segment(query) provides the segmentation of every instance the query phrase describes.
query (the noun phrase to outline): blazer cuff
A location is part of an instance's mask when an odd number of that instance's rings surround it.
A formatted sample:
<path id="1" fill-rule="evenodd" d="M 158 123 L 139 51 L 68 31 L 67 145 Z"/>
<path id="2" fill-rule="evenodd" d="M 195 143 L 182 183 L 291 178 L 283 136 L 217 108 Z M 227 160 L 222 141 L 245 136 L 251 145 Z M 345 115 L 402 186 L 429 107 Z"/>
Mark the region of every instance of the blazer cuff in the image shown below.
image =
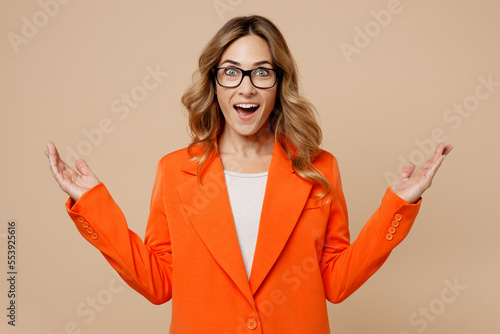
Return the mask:
<path id="1" fill-rule="evenodd" d="M 394 193 L 390 187 L 388 187 L 382 200 L 379 213 L 382 222 L 380 233 L 383 239 L 384 239 L 388 242 L 393 244 L 393 247 L 401 242 L 408 234 L 415 220 L 420 208 L 422 201 L 422 197 L 420 197 L 416 203 L 409 203 Z"/>
<path id="2" fill-rule="evenodd" d="M 65 205 L 67 212 L 75 224 L 78 230 L 84 238 L 96 247 L 100 248 L 110 243 L 107 239 L 115 235 L 121 227 L 119 223 L 111 223 L 111 216 L 115 219 L 124 218 L 120 220 L 126 227 L 126 223 L 123 214 L 111 196 L 104 184 L 101 182 L 87 191 L 75 202 L 71 197 L 66 201 Z"/>
<path id="3" fill-rule="evenodd" d="M 109 192 L 102 182 L 98 182 L 100 183 L 96 185 L 87 191 L 76 201 L 71 197 L 69 197 L 65 204 L 66 209 L 68 212 L 74 211 L 74 206 L 77 205 L 76 209 L 79 207 L 81 207 L 81 203 L 86 201 L 86 198 L 94 196 L 94 193 L 102 193 L 104 190 L 107 194 Z"/>
<path id="4" fill-rule="evenodd" d="M 422 197 L 418 197 L 420 198 L 414 203 L 410 203 L 400 197 L 393 191 L 391 187 L 388 187 L 386 191 L 386 196 L 390 196 L 393 200 L 398 200 L 398 198 L 400 202 L 403 202 L 409 205 L 420 205 L 421 201 L 422 201 Z"/>

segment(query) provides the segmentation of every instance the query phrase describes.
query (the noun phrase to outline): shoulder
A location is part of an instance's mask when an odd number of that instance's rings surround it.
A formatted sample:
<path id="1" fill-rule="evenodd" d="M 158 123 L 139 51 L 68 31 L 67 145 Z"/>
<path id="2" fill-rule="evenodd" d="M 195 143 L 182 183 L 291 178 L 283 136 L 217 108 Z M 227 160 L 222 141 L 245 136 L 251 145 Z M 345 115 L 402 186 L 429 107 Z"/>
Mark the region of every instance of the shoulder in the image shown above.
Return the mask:
<path id="1" fill-rule="evenodd" d="M 159 163 L 162 167 L 164 171 L 181 170 L 190 164 L 192 156 L 189 151 L 188 146 L 180 149 L 176 150 L 165 155 L 160 159 Z"/>
<path id="2" fill-rule="evenodd" d="M 323 175 L 325 177 L 333 184 L 337 184 L 340 180 L 340 172 L 338 162 L 336 156 L 329 152 L 325 150 L 321 149 L 319 154 L 312 160 L 313 164 Z"/>
<path id="3" fill-rule="evenodd" d="M 184 147 L 164 155 L 158 162 L 156 172 L 157 178 L 163 180 L 164 186 L 171 187 L 183 182 L 192 174 L 195 174 L 196 170 L 196 163 L 192 159 L 188 147 Z"/>
<path id="4" fill-rule="evenodd" d="M 160 160 L 163 163 L 169 163 L 184 162 L 184 163 L 191 158 L 191 156 L 189 152 L 188 147 L 185 147 L 169 153 L 163 156 Z"/>
<path id="5" fill-rule="evenodd" d="M 321 149 L 319 153 L 315 157 L 312 161 L 315 167 L 319 168 L 321 170 L 325 168 L 330 169 L 334 168 L 338 169 L 338 163 L 336 157 L 331 153 L 325 150 Z"/>

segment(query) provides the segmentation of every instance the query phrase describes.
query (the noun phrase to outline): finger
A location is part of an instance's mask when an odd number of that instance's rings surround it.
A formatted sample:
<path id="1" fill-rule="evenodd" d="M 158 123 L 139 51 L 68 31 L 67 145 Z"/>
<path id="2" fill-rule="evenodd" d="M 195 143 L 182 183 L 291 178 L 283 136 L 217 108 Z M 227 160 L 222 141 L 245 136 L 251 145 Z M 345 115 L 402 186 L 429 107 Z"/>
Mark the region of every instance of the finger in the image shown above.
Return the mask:
<path id="1" fill-rule="evenodd" d="M 82 159 L 78 159 L 75 163 L 75 165 L 78 170 L 82 175 L 89 176 L 94 176 L 93 172 L 91 170 L 86 162 Z"/>
<path id="2" fill-rule="evenodd" d="M 65 169 L 62 173 L 63 177 L 71 180 L 75 177 L 78 176 L 78 173 L 75 171 L 71 169 Z"/>
<path id="3" fill-rule="evenodd" d="M 66 169 L 70 169 L 71 167 L 65 162 L 61 159 L 58 151 L 54 144 L 50 141 L 47 141 L 47 145 L 49 153 L 49 158 L 51 162 L 51 165 L 55 166 L 59 171 L 63 171 Z"/>
<path id="4" fill-rule="evenodd" d="M 403 169 L 400 174 L 400 178 L 404 178 L 402 179 L 408 178 L 412 175 L 415 169 L 415 165 L 411 162 L 407 164 L 403 167 Z"/>
<path id="5" fill-rule="evenodd" d="M 61 159 L 57 150 L 55 146 L 51 141 L 47 141 L 48 155 L 50 163 L 50 168 L 54 178 L 59 184 L 61 186 L 66 178 L 71 178 L 72 172 L 76 174 L 76 172 L 72 171 L 70 167 L 63 161 Z"/>
<path id="6" fill-rule="evenodd" d="M 428 168 L 436 162 L 443 153 L 444 147 L 444 143 L 439 143 L 438 146 L 437 146 L 433 156 L 422 165 L 422 168 Z"/>
<path id="7" fill-rule="evenodd" d="M 433 163 L 429 166 L 429 170 L 434 174 L 440 166 L 444 160 L 445 156 L 453 149 L 453 146 L 451 145 L 446 145 L 445 147 L 443 142 L 443 150 L 441 151 L 441 155 L 435 158 Z"/>
<path id="8" fill-rule="evenodd" d="M 442 155 L 443 153 L 443 149 L 444 151 L 445 146 L 444 142 L 440 142 L 436 148 L 436 153 L 439 153 L 437 154 Z"/>
<path id="9" fill-rule="evenodd" d="M 63 161 L 61 158 L 59 153 L 54 143 L 50 141 L 47 141 L 47 146 L 49 151 L 49 155 L 55 158 L 56 161 Z"/>
<path id="10" fill-rule="evenodd" d="M 50 169 L 52 170 L 53 174 L 59 172 L 57 166 L 57 162 L 58 156 L 57 151 L 53 143 L 49 141 L 47 141 L 46 146 L 47 144 L 47 149 L 49 161 Z"/>
<path id="11" fill-rule="evenodd" d="M 451 145 L 447 145 L 444 149 L 443 151 L 443 155 L 446 155 L 452 151 L 454 147 Z"/>
<path id="12" fill-rule="evenodd" d="M 443 155 L 440 155 L 432 165 L 428 168 L 427 173 L 427 174 L 430 178 L 432 181 L 432 179 L 441 165 L 445 158 L 445 157 L 444 153 Z"/>
<path id="13" fill-rule="evenodd" d="M 57 160 L 60 159 L 59 155 L 55 146 L 51 141 L 48 141 L 46 142 L 48 155 L 51 166 L 57 166 Z"/>
<path id="14" fill-rule="evenodd" d="M 51 141 L 46 141 L 47 150 L 51 156 L 52 155 L 55 153 L 57 153 L 57 150 L 54 143 Z"/>
<path id="15" fill-rule="evenodd" d="M 52 163 L 50 165 L 50 169 L 54 178 L 58 183 L 60 186 L 63 182 L 65 177 L 63 174 L 64 170 L 62 170 L 62 171 L 57 168 L 57 166 Z"/>

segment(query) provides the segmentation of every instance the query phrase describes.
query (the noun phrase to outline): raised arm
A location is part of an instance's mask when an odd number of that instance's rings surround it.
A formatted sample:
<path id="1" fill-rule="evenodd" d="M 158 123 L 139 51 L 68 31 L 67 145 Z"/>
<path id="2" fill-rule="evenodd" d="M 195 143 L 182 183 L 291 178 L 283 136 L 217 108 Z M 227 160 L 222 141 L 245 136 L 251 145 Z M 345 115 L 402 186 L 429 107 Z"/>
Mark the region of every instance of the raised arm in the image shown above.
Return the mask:
<path id="1" fill-rule="evenodd" d="M 111 196 L 104 184 L 97 179 L 83 160 L 76 160 L 76 167 L 81 174 L 72 169 L 61 159 L 53 143 L 47 142 L 48 150 L 45 154 L 49 157 L 51 171 L 59 185 L 70 197 L 66 203 L 66 210 L 80 233 L 86 240 L 99 250 L 111 265 L 128 284 L 154 304 L 160 304 L 172 299 L 172 250 L 164 203 L 163 178 L 161 161 L 158 163 L 150 206 L 150 211 L 144 243 L 136 233 L 129 229 L 123 213 Z"/>
<path id="2" fill-rule="evenodd" d="M 337 303 L 341 302 L 355 291 L 378 270 L 387 259 L 393 249 L 407 236 L 418 213 L 421 202 L 421 195 L 430 185 L 435 174 L 442 162 L 445 155 L 451 151 L 452 147 L 439 144 L 433 157 L 427 161 L 414 175 L 415 166 L 411 163 L 405 166 L 399 178 L 392 186 L 387 189 L 379 207 L 368 220 L 360 232 L 356 240 L 351 244 L 348 226 L 348 216 L 337 163 L 335 159 L 333 163 L 334 179 L 333 189 L 334 193 L 320 266 L 322 274 L 326 297 L 330 302 Z"/>

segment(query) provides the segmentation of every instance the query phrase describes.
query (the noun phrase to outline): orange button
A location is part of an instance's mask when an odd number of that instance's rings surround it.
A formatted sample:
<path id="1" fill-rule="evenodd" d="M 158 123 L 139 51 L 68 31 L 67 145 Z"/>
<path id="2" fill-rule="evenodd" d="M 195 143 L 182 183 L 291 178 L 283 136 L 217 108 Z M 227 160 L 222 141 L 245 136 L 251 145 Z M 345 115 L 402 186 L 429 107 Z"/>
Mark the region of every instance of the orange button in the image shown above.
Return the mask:
<path id="1" fill-rule="evenodd" d="M 400 221 L 402 220 L 402 215 L 400 214 L 396 214 L 395 216 L 395 220 Z"/>
<path id="2" fill-rule="evenodd" d="M 393 227 L 391 227 L 388 229 L 389 233 L 394 234 L 396 231 L 397 230 Z"/>
<path id="3" fill-rule="evenodd" d="M 84 222 L 84 218 L 80 216 L 76 219 L 80 222 Z"/>
<path id="4" fill-rule="evenodd" d="M 394 238 L 393 235 L 394 234 L 389 233 L 386 235 L 386 239 L 388 240 L 392 240 Z"/>
<path id="5" fill-rule="evenodd" d="M 395 219 L 392 223 L 393 228 L 394 227 L 398 227 L 399 226 L 399 222 L 396 220 Z"/>
<path id="6" fill-rule="evenodd" d="M 88 222 L 83 222 L 82 225 L 84 228 L 90 227 L 89 226 Z"/>
<path id="7" fill-rule="evenodd" d="M 249 318 L 247 321 L 247 328 L 251 330 L 254 330 L 257 326 L 257 321 L 253 318 Z"/>
<path id="8" fill-rule="evenodd" d="M 87 230 L 87 232 L 91 234 L 92 232 L 93 234 L 93 228 L 92 227 L 88 227 Z"/>
<path id="9" fill-rule="evenodd" d="M 96 233 L 92 233 L 91 236 L 95 241 L 98 237 Z"/>

